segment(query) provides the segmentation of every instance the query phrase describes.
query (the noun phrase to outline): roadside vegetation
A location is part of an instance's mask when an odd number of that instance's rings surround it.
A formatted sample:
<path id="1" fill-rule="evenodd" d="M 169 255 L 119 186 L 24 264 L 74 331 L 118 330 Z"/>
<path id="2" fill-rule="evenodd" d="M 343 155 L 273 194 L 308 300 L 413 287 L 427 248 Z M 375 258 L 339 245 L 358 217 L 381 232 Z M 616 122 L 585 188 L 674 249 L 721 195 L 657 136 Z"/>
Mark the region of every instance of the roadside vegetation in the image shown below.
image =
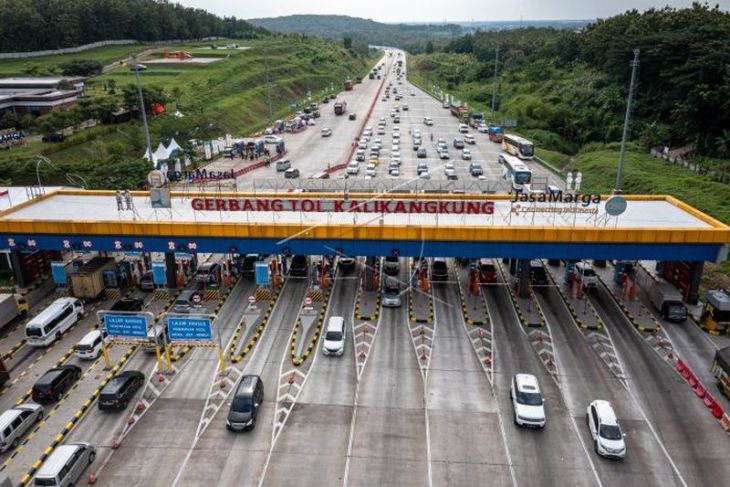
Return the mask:
<path id="1" fill-rule="evenodd" d="M 691 8 L 678 10 L 667 8 L 640 13 L 633 11 L 595 23 L 579 32 L 532 28 L 495 32 L 480 32 L 455 39 L 436 53 L 410 56 L 408 77 L 429 91 L 436 85 L 478 111 L 484 111 L 489 121 L 518 120 L 517 132 L 535 141 L 538 156 L 563 171 L 578 169 L 585 173 L 583 190 L 607 192 L 612 189 L 616 174 L 618 153 L 634 48 L 640 48 L 640 66 L 623 189 L 631 193 L 665 193 L 674 195 L 705 211 L 726 223 L 730 223 L 730 186 L 710 180 L 702 175 L 647 155 L 651 146 L 692 147 L 702 164 L 722 172 L 730 172 L 730 76 L 727 61 L 730 57 L 730 14 L 706 5 L 695 4 Z M 499 50 L 498 94 L 495 113 L 490 112 L 492 95 L 495 51 Z"/>
<path id="2" fill-rule="evenodd" d="M 307 93 L 311 91 L 314 102 L 332 87 L 338 92 L 344 79 L 363 77 L 376 61 L 380 54 L 346 48 L 341 44 L 318 39 L 276 34 L 242 43 L 240 49 L 210 49 L 210 42 L 151 47 L 137 45 L 134 51 L 143 52 L 140 62 L 162 57 L 165 51 L 184 50 L 197 57 L 218 57 L 216 62 L 195 64 L 191 63 L 147 64 L 147 69 L 140 73 L 147 107 L 154 103 L 165 104 L 166 110 L 161 116 L 149 117 L 153 147 L 174 137 L 185 149 L 189 149 L 188 140 L 220 137 L 228 133 L 238 137 L 260 130 L 269 123 L 267 75 L 270 82 L 272 119 L 284 118 L 297 109 L 292 104 L 302 104 Z M 48 157 L 53 164 L 41 164 L 41 177 L 45 184 L 69 184 L 67 174 L 80 174 L 90 188 L 137 187 L 143 180 L 150 166 L 139 158 L 144 152 L 144 139 L 141 123 L 135 119 L 127 123 L 111 124 L 111 113 L 118 108 L 138 108 L 138 102 L 134 84 L 134 73 L 127 64 L 117 64 L 114 69 L 85 80 L 86 96 L 72 109 L 56 111 L 42 117 L 2 118 L 3 127 L 19 127 L 32 134 L 52 133 L 65 127 L 77 127 L 77 131 L 60 143 L 29 142 L 22 146 L 0 152 L 0 172 L 14 184 L 29 184 L 35 181 L 36 154 Z M 119 56 L 126 58 L 132 51 L 129 46 L 112 46 L 85 52 L 82 60 L 109 64 Z M 64 56 L 25 60 L 38 67 L 38 73 L 57 72 L 80 56 Z M 101 124 L 91 128 L 79 129 L 87 119 L 98 119 Z M 0 72 L 11 70 L 5 64 L 18 67 L 18 61 L 0 61 Z M 213 42 L 219 46 L 238 41 L 221 40 Z"/>

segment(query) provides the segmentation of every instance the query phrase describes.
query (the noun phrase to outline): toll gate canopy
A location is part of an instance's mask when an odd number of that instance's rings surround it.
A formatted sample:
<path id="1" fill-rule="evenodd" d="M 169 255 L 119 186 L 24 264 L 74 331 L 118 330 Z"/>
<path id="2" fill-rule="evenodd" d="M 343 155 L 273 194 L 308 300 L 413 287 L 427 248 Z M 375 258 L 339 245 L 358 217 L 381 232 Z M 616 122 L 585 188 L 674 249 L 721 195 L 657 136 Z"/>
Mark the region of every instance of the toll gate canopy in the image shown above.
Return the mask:
<path id="1" fill-rule="evenodd" d="M 615 217 L 606 212 L 607 195 L 569 195 L 528 202 L 509 195 L 444 194 L 270 193 L 171 193 L 170 208 L 155 208 L 148 192 L 134 192 L 134 210 L 119 210 L 114 192 L 60 189 L 0 211 L 0 248 L 12 250 L 47 250 L 185 252 L 289 254 L 401 255 L 408 256 L 544 258 L 565 259 L 635 259 L 713 261 L 725 260 L 730 239 L 730 227 L 670 196 L 625 196 L 625 211 Z"/>

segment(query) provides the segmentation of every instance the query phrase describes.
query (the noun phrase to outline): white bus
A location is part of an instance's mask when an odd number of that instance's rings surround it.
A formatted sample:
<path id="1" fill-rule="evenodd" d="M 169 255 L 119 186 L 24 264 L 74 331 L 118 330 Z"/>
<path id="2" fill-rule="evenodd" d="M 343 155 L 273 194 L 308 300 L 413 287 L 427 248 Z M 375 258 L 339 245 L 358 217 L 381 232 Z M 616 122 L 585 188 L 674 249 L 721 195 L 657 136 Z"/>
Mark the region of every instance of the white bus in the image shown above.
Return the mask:
<path id="1" fill-rule="evenodd" d="M 532 142 L 528 140 L 518 136 L 510 134 L 504 134 L 502 142 L 502 149 L 506 152 L 521 159 L 531 159 L 534 155 L 534 146 Z"/>
<path id="2" fill-rule="evenodd" d="M 526 193 L 530 193 L 530 187 L 532 172 L 520 159 L 510 155 L 500 155 L 498 159 L 503 168 L 503 178 L 511 182 L 510 194 L 514 191 L 522 191 Z"/>
<path id="3" fill-rule="evenodd" d="M 58 299 L 27 323 L 25 328 L 26 334 L 27 344 L 31 346 L 48 346 L 80 319 L 84 312 L 84 308 L 82 302 L 75 298 L 68 297 Z"/>

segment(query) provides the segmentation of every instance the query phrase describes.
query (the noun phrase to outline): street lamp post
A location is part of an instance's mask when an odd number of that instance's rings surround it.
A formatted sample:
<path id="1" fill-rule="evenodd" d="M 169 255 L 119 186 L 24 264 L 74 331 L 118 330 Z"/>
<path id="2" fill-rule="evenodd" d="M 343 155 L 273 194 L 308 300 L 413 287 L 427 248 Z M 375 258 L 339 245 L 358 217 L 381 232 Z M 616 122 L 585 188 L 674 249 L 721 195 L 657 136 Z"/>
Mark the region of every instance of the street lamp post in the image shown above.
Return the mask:
<path id="1" fill-rule="evenodd" d="M 628 137 L 633 98 L 635 89 L 636 75 L 637 69 L 639 65 L 639 49 L 634 49 L 634 59 L 629 63 L 632 67 L 629 91 L 627 102 L 620 152 L 615 187 L 613 191 L 614 194 L 621 194 L 621 189 L 622 175 L 624 164 L 625 148 Z"/>
<path id="2" fill-rule="evenodd" d="M 146 145 L 146 154 L 150 162 L 152 162 L 152 156 L 151 143 L 143 95 L 139 73 L 139 66 L 137 60 L 137 55 L 132 55 L 133 69 L 135 74 L 136 84 L 140 106 Z"/>

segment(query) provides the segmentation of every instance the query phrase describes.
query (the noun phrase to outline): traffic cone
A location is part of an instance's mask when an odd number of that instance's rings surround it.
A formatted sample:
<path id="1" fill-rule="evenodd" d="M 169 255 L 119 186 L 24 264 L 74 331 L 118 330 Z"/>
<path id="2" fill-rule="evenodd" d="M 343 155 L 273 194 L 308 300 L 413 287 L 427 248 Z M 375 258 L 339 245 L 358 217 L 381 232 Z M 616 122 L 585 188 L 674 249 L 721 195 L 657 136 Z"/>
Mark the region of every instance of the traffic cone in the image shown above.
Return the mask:
<path id="1" fill-rule="evenodd" d="M 88 481 L 87 483 L 90 484 L 95 484 L 97 479 L 96 475 L 92 470 L 89 474 Z"/>

